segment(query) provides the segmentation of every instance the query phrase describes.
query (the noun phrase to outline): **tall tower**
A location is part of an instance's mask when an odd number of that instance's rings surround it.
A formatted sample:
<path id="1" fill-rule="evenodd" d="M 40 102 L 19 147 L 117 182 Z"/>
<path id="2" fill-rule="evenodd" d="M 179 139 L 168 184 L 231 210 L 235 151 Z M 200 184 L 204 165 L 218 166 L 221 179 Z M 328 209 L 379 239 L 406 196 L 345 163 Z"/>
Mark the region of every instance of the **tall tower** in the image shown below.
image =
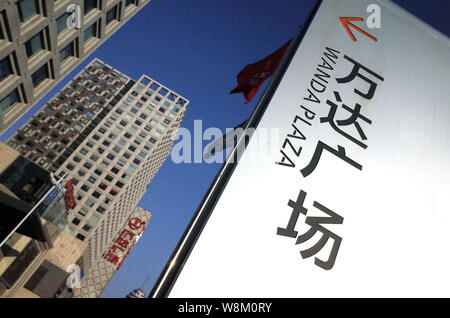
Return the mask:
<path id="1" fill-rule="evenodd" d="M 54 241 L 55 248 L 49 252 L 51 262 L 64 269 L 71 264 L 81 264 L 86 270 L 102 258 L 120 230 L 147 189 L 148 185 L 171 151 L 174 139 L 185 113 L 188 103 L 186 99 L 163 85 L 144 75 L 139 80 L 135 81 L 97 59 L 95 59 L 68 84 L 40 111 L 10 138 L 9 145 L 40 166 L 54 173 L 58 178 L 68 173 L 68 179 L 73 179 L 76 206 L 68 211 L 54 211 L 42 217 L 77 239 L 71 241 L 66 239 L 62 242 Z M 88 248 L 81 248 L 77 242 L 85 244 Z"/>
<path id="2" fill-rule="evenodd" d="M 12 1 L 0 1 L 0 135 L 35 104 L 53 87 L 124 24 L 147 4 L 150 0 L 45 0 L 10 0 Z M 78 23 L 68 23 L 68 21 L 76 21 Z"/>

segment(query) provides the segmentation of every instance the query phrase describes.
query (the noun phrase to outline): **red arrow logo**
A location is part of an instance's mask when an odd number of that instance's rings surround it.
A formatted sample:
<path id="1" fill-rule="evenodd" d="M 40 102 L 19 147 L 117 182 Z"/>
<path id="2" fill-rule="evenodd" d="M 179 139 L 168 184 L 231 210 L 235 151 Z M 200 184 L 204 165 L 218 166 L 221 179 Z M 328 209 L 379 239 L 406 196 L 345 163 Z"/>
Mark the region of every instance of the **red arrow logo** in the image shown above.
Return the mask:
<path id="1" fill-rule="evenodd" d="M 363 18 L 359 17 L 340 17 L 339 19 L 342 24 L 353 41 L 356 41 L 356 39 L 352 32 L 351 33 L 350 26 L 361 33 L 374 41 L 377 41 L 377 39 L 368 33 L 351 23 L 350 21 L 363 21 Z"/>

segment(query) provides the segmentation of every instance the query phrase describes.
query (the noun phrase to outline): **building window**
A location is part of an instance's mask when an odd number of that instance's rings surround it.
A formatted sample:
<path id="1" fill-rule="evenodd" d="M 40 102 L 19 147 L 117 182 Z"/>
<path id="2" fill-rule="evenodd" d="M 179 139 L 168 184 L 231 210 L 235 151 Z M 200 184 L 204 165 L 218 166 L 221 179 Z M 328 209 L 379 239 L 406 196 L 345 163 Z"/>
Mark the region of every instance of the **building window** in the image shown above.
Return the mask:
<path id="1" fill-rule="evenodd" d="M 85 216 L 89 213 L 85 210 L 81 208 L 80 209 L 78 212 L 80 215 Z"/>
<path id="2" fill-rule="evenodd" d="M 96 224 L 99 220 L 99 218 L 97 216 L 93 215 L 89 218 L 88 222 L 90 222 L 92 224 Z"/>
<path id="3" fill-rule="evenodd" d="M 77 218 L 74 218 L 72 221 L 72 223 L 76 225 L 80 224 L 81 221 Z"/>
<path id="4" fill-rule="evenodd" d="M 43 32 L 41 31 L 25 43 L 25 47 L 27 56 L 29 58 L 41 50 L 44 49 L 44 45 Z"/>
<path id="5" fill-rule="evenodd" d="M 0 81 L 4 80 L 6 78 L 10 75 L 13 74 L 10 60 L 9 55 L 2 60 L 0 62 Z"/>
<path id="6" fill-rule="evenodd" d="M 125 5 L 127 7 L 131 5 L 132 4 L 134 4 L 134 0 L 126 0 Z"/>
<path id="7" fill-rule="evenodd" d="M 120 188 L 123 188 L 124 184 L 122 182 L 118 181 L 117 183 L 116 181 L 116 186 Z"/>
<path id="8" fill-rule="evenodd" d="M 85 224 L 82 228 L 84 231 L 89 232 L 91 228 L 92 227 L 87 224 Z"/>
<path id="9" fill-rule="evenodd" d="M 97 0 L 84 0 L 84 14 L 86 14 L 90 12 L 92 10 L 96 8 L 97 8 Z"/>
<path id="10" fill-rule="evenodd" d="M 48 68 L 47 64 L 45 64 L 33 73 L 31 77 L 32 79 L 33 87 L 36 87 L 40 85 L 45 79 L 49 78 L 49 75 Z"/>
<path id="11" fill-rule="evenodd" d="M 106 25 L 107 25 L 112 21 L 116 19 L 117 19 L 118 14 L 118 6 L 116 6 L 114 7 L 106 13 Z"/>
<path id="12" fill-rule="evenodd" d="M 105 208 L 104 208 L 100 206 L 98 207 L 97 207 L 96 211 L 102 214 L 105 212 Z"/>
<path id="13" fill-rule="evenodd" d="M 84 41 L 88 41 L 89 39 L 93 37 L 97 37 L 97 22 L 95 22 L 89 27 L 85 30 L 84 35 Z"/>
<path id="14" fill-rule="evenodd" d="M 95 155 L 92 155 L 88 158 L 91 160 L 95 162 L 100 158 Z"/>
<path id="15" fill-rule="evenodd" d="M 77 234 L 76 237 L 77 238 L 82 241 L 84 241 L 85 237 L 83 235 L 79 234 Z"/>
<path id="16" fill-rule="evenodd" d="M 60 16 L 56 21 L 57 31 L 58 34 L 65 30 L 67 27 L 67 21 L 69 16 L 70 15 L 66 12 Z"/>
<path id="17" fill-rule="evenodd" d="M 0 101 L 0 111 L 4 113 L 4 114 L 8 112 L 15 104 L 20 102 L 20 98 L 19 94 L 18 89 L 15 89 L 4 98 Z"/>
<path id="18" fill-rule="evenodd" d="M 17 3 L 18 12 L 20 21 L 24 23 L 39 13 L 38 10 L 38 1 L 36 0 L 19 0 Z"/>
<path id="19" fill-rule="evenodd" d="M 68 58 L 72 56 L 74 56 L 74 43 L 72 42 L 69 44 L 59 52 L 60 62 L 62 62 Z"/>
<path id="20" fill-rule="evenodd" d="M 143 158 L 145 158 L 146 154 L 145 152 L 139 152 L 139 154 L 138 155 Z"/>

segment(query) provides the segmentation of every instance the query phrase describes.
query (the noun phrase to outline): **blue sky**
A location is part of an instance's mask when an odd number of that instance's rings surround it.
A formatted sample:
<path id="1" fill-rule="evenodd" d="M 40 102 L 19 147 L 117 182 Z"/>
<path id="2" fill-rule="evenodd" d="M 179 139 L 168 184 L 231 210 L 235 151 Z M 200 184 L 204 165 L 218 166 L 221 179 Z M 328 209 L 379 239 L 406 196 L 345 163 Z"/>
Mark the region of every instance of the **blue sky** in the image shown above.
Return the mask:
<path id="1" fill-rule="evenodd" d="M 251 103 L 245 104 L 242 94 L 229 95 L 228 92 L 236 86 L 236 76 L 245 65 L 260 60 L 280 47 L 295 34 L 299 25 L 304 23 L 315 1 L 308 0 L 153 0 L 83 62 L 17 123 L 0 138 L 3 142 L 89 62 L 96 57 L 136 80 L 144 73 L 189 99 L 190 104 L 182 125 L 192 131 L 194 120 L 202 119 L 204 128 L 217 127 L 223 130 L 241 123 L 250 114 L 263 90 L 265 84 Z M 139 205 L 149 210 L 153 215 L 146 231 L 105 291 L 102 297 L 123 297 L 131 290 L 138 287 L 149 277 L 145 289 L 146 293 L 151 289 L 218 170 L 222 164 L 173 164 L 169 158 L 158 172 Z M 450 37 L 450 2 L 445 0 L 396 0 L 395 2 Z"/>

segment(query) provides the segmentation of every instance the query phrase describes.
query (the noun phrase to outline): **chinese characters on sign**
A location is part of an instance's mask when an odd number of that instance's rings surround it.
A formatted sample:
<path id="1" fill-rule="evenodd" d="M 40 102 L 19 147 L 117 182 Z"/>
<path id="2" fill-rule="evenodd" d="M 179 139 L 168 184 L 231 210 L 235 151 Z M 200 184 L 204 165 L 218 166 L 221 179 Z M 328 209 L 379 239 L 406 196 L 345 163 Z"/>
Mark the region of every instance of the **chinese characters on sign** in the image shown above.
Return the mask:
<path id="1" fill-rule="evenodd" d="M 130 252 L 134 246 L 138 238 L 142 233 L 145 229 L 145 223 L 140 218 L 134 217 L 129 220 L 127 227 L 121 232 L 113 245 L 105 255 L 104 258 L 111 263 L 115 264 L 118 270 L 119 269 L 126 257 Z"/>
<path id="2" fill-rule="evenodd" d="M 304 142 L 307 137 L 300 125 L 312 126 L 317 110 L 312 107 L 321 104 L 321 97 L 326 90 L 331 78 L 330 73 L 339 59 L 340 52 L 327 46 L 316 69 L 316 73 L 311 81 L 304 100 L 312 105 L 308 107 L 300 105 L 299 114 L 295 115 L 291 125 L 293 129 L 292 133 L 287 135 L 280 150 L 282 156 L 281 160 L 275 163 L 281 166 L 296 168 L 296 159 L 300 157 L 303 147 L 299 145 L 299 141 Z M 297 237 L 297 233 L 294 229 L 300 214 L 306 215 L 308 210 L 303 206 L 306 193 L 302 189 L 296 202 L 290 200 L 288 204 L 293 210 L 286 229 L 279 227 L 277 231 L 278 235 L 297 238 L 296 244 L 304 243 L 318 232 L 322 233 L 321 239 L 312 247 L 300 252 L 302 258 L 308 258 L 318 253 L 331 238 L 334 242 L 328 259 L 324 261 L 316 257 L 315 264 L 320 267 L 327 270 L 333 268 L 341 242 L 341 237 L 326 229 L 322 224 L 343 224 L 343 218 L 339 215 L 317 202 L 314 202 L 313 206 L 329 216 L 327 217 L 306 217 L 305 223 L 311 227 L 309 231 Z M 364 115 L 364 104 L 356 102 L 353 107 L 345 104 L 339 90 L 335 87 L 332 100 L 327 99 L 328 113 L 318 119 L 321 124 L 328 125 L 333 131 L 360 148 L 366 149 L 368 140 L 365 129 L 372 124 L 371 120 Z M 368 101 L 374 97 L 378 83 L 384 81 L 384 78 L 372 70 L 344 54 L 344 61 L 352 65 L 350 73 L 343 77 L 333 78 L 338 85 L 352 84 L 353 93 Z M 299 170 L 304 178 L 311 176 L 318 165 L 324 150 L 325 150 L 357 169 L 362 170 L 363 166 L 347 155 L 346 149 L 341 143 L 331 146 L 319 139 L 311 158 L 306 166 Z M 340 111 L 345 112 L 345 116 L 336 116 Z M 366 84 L 364 89 L 360 86 L 361 80 Z M 353 82 L 357 77 L 359 79 L 357 84 Z M 354 131 L 349 132 L 350 128 Z"/>
<path id="3" fill-rule="evenodd" d="M 306 215 L 308 211 L 304 206 L 304 201 L 307 193 L 301 190 L 296 201 L 289 200 L 288 206 L 292 208 L 292 213 L 286 228 L 278 227 L 277 234 L 280 235 L 293 238 L 297 238 L 296 244 L 300 244 L 305 242 L 312 238 L 318 231 L 323 235 L 316 244 L 309 248 L 300 252 L 302 258 L 308 258 L 318 253 L 323 248 L 330 238 L 333 240 L 333 245 L 328 259 L 324 261 L 316 257 L 315 260 L 315 264 L 320 267 L 327 270 L 331 269 L 334 265 L 341 241 L 341 237 L 340 237 L 327 229 L 321 224 L 343 224 L 343 219 L 341 216 L 314 200 L 313 206 L 328 215 L 328 217 L 306 217 L 305 223 L 309 225 L 310 229 L 305 233 L 299 236 L 297 231 L 294 230 L 300 214 Z"/>

